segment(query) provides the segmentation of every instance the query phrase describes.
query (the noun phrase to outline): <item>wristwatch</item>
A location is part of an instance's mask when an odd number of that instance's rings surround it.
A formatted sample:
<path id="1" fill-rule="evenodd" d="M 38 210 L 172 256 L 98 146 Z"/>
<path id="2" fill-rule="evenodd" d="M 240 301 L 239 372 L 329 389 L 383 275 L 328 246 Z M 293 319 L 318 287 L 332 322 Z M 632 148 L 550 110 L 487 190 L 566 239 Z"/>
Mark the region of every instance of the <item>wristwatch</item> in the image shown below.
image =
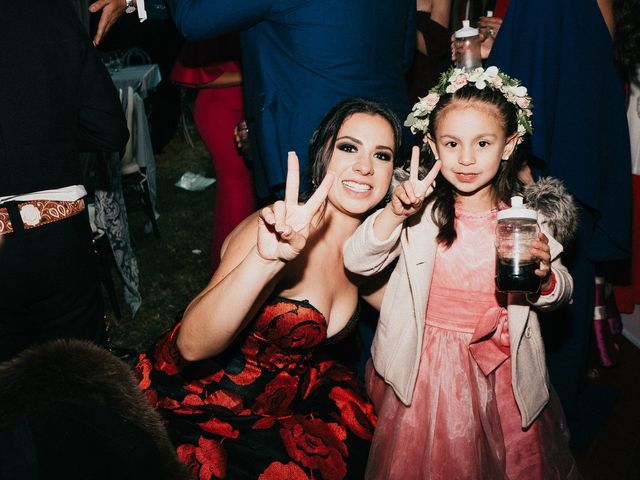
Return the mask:
<path id="1" fill-rule="evenodd" d="M 136 7 L 133 3 L 133 0 L 125 0 L 125 5 L 126 7 L 125 12 L 128 14 L 132 13 L 136 11 Z"/>

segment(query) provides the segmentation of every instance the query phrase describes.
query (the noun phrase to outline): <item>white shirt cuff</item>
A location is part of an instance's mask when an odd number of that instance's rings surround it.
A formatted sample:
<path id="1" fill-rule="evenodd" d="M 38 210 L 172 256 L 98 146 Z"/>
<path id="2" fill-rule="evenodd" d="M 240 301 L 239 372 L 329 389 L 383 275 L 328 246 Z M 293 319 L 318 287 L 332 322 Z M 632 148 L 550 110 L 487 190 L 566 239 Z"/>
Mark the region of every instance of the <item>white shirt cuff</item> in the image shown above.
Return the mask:
<path id="1" fill-rule="evenodd" d="M 144 22 L 147 18 L 147 12 L 146 12 L 144 0 L 137 0 L 136 7 L 137 7 L 137 11 L 140 22 Z"/>

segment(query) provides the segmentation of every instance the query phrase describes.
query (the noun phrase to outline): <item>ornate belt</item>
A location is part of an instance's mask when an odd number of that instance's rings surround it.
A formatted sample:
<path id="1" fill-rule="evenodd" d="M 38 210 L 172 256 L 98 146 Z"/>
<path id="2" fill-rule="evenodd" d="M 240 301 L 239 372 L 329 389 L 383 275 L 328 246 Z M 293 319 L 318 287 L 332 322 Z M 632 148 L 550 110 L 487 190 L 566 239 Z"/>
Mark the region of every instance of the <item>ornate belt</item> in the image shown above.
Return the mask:
<path id="1" fill-rule="evenodd" d="M 17 202 L 17 207 L 25 230 L 35 228 L 73 216 L 81 212 L 85 209 L 85 204 L 82 198 L 75 201 L 35 200 Z M 13 232 L 14 228 L 10 218 L 8 208 L 0 208 L 0 234 L 7 234 Z"/>

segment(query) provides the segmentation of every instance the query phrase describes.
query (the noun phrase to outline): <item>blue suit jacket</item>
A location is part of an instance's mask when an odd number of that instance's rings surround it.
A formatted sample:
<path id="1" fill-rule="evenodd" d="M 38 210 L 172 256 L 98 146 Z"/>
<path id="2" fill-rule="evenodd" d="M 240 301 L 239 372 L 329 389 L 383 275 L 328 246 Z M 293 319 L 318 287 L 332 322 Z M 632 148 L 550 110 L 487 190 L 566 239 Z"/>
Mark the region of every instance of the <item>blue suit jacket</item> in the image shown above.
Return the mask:
<path id="1" fill-rule="evenodd" d="M 611 39 L 596 2 L 592 0 L 512 0 L 487 63 L 499 67 L 507 73 L 520 79 L 529 90 L 534 102 L 532 147 L 534 155 L 545 162 L 547 173 L 561 179 L 573 195 L 594 215 L 596 226 L 589 244 L 590 258 L 595 261 L 614 260 L 627 257 L 630 245 L 631 170 L 630 149 L 622 85 L 614 68 Z"/>
<path id="2" fill-rule="evenodd" d="M 288 151 L 297 151 L 301 161 L 302 189 L 308 188 L 307 152 L 310 136 L 325 113 L 340 100 L 354 96 L 376 99 L 388 103 L 402 119 L 408 114 L 409 107 L 404 75 L 411 62 L 415 39 L 415 0 L 245 0 L 240 2 L 227 0 L 169 0 L 173 18 L 182 34 L 189 40 L 204 39 L 232 31 L 241 31 L 246 119 L 250 128 L 253 145 L 254 165 L 259 196 L 280 192 L 286 178 L 286 159 Z M 159 0 L 146 0 L 145 5 L 152 7 Z"/>

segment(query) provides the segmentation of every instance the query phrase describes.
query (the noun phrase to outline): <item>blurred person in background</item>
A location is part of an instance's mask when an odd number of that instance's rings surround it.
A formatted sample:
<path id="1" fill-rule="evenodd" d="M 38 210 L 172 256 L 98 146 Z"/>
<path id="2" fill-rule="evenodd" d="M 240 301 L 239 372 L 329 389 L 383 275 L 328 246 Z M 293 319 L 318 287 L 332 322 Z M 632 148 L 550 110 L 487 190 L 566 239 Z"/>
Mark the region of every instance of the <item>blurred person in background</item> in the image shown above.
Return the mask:
<path id="1" fill-rule="evenodd" d="M 201 40 L 234 31 L 241 31 L 245 117 L 249 131 L 257 195 L 264 203 L 283 196 L 287 168 L 287 151 L 297 151 L 300 157 L 301 193 L 308 193 L 311 189 L 307 145 L 314 126 L 336 102 L 352 96 L 362 96 L 388 104 L 401 119 L 407 115 L 410 107 L 405 76 L 412 62 L 416 36 L 415 30 L 416 0 L 354 0 L 345 3 L 337 0 L 302 2 L 298 0 L 261 0 L 239 3 L 175 0 L 145 0 L 143 5 L 135 0 L 99 0 L 90 6 L 91 12 L 102 12 L 95 41 L 99 42 L 116 19 L 126 11 L 137 7 L 139 19 L 156 17 L 157 13 L 170 11 L 174 21 L 187 40 Z M 405 134 L 407 141 L 411 139 L 407 129 Z"/>
<path id="2" fill-rule="evenodd" d="M 0 104 L 0 233 L 4 237 L 0 253 L 0 361 L 9 359 L 29 345 L 60 337 L 78 337 L 105 344 L 106 338 L 99 271 L 92 243 L 88 216 L 83 198 L 86 194 L 78 156 L 80 151 L 121 151 L 124 147 L 129 135 L 117 92 L 69 0 L 34 0 L 27 2 L 3 2 L 0 24 Z"/>
<path id="3" fill-rule="evenodd" d="M 527 85 L 535 106 L 533 121 L 536 127 L 531 139 L 531 178 L 550 175 L 562 180 L 579 205 L 580 219 L 578 231 L 565 261 L 575 280 L 573 304 L 541 318 L 551 380 L 562 402 L 572 435 L 572 445 L 584 446 L 608 414 L 613 402 L 611 393 L 588 386 L 586 379 L 587 356 L 594 312 L 596 267 L 603 263 L 627 259 L 630 254 L 631 183 L 630 150 L 622 83 L 614 64 L 612 42 L 613 25 L 610 0 L 591 1 L 511 0 L 487 62 L 520 79 Z"/>

